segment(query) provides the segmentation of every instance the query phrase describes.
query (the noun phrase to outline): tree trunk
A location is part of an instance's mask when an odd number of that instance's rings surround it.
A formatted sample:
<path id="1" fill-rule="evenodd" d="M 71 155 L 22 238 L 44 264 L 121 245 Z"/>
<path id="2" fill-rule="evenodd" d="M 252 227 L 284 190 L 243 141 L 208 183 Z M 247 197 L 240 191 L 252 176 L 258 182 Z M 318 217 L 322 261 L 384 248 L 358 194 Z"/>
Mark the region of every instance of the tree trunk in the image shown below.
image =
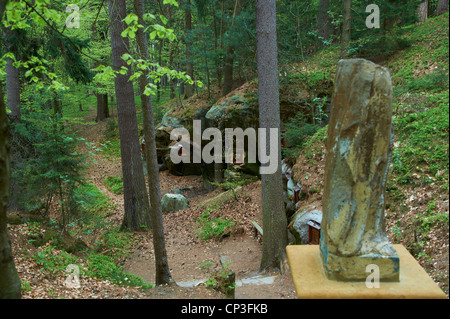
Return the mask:
<path id="1" fill-rule="evenodd" d="M 159 79 L 161 80 L 157 82 L 156 87 L 157 85 L 156 99 L 159 104 L 161 97 L 161 90 L 163 89 L 164 85 L 164 76 Z M 162 51 L 164 44 L 164 40 L 160 40 L 159 43 L 159 51 L 158 55 L 159 55 L 158 59 L 158 63 L 161 67 L 162 65 Z"/>
<path id="2" fill-rule="evenodd" d="M 21 119 L 20 102 L 20 86 L 19 69 L 13 66 L 13 60 L 8 58 L 6 61 L 7 62 L 5 67 L 6 75 L 6 85 L 7 103 L 7 107 L 10 111 L 9 117 L 12 121 L 19 122 Z M 5 44 L 7 51 L 12 52 L 18 60 L 18 53 L 14 46 L 9 43 Z M 6 39 L 14 37 L 17 31 L 7 28 L 5 31 Z"/>
<path id="3" fill-rule="evenodd" d="M 424 2 L 419 4 L 418 9 L 418 13 L 419 21 L 420 23 L 424 23 L 426 21 L 428 14 L 428 1 L 426 1 Z"/>
<path id="4" fill-rule="evenodd" d="M 191 35 L 190 33 L 192 29 L 192 21 L 191 4 L 191 0 L 186 0 L 185 19 L 185 26 L 186 34 L 188 34 L 188 38 L 186 40 L 186 74 L 193 80 L 194 76 L 194 72 L 192 58 L 191 48 L 192 48 Z M 194 88 L 192 84 L 186 83 L 185 88 L 185 98 L 191 97 L 194 93 Z"/>
<path id="5" fill-rule="evenodd" d="M 323 40 L 329 40 L 329 13 L 328 15 L 329 7 L 329 0 L 319 0 L 319 4 L 318 23 L 318 34 L 322 39 L 319 40 L 321 44 Z"/>
<path id="6" fill-rule="evenodd" d="M 96 121 L 99 122 L 103 121 L 105 118 L 109 117 L 108 106 L 107 94 L 103 94 L 96 91 L 95 96 L 96 94 L 97 104 L 97 114 Z M 94 39 L 98 36 L 96 35 L 99 34 L 101 40 L 105 40 L 105 38 L 102 32 L 98 33 L 97 29 L 95 25 L 93 25 L 92 28 L 92 36 Z M 94 68 L 98 67 L 101 63 L 96 61 L 94 64 Z M 103 86 L 99 83 L 96 87 L 100 88 Z"/>
<path id="7" fill-rule="evenodd" d="M 341 43 L 341 57 L 345 59 L 348 55 L 348 47 L 350 42 L 351 34 L 351 0 L 344 0 L 343 24 Z"/>
<path id="8" fill-rule="evenodd" d="M 224 72 L 224 80 L 222 93 L 223 97 L 232 91 L 233 83 L 233 73 L 234 55 L 235 49 L 234 45 L 230 44 L 227 46 L 227 50 L 225 60 L 223 74 Z M 242 5 L 241 0 L 235 0 L 232 23 L 230 27 L 231 28 L 234 26 L 235 16 L 240 14 Z M 233 41 L 230 38 L 229 41 Z"/>
<path id="9" fill-rule="evenodd" d="M 270 150 L 269 128 L 276 128 L 278 132 L 277 140 L 278 146 L 277 171 L 273 174 L 261 174 L 262 186 L 263 234 L 264 233 L 262 258 L 260 268 L 265 269 L 280 267 L 283 272 L 286 261 L 285 247 L 288 243 L 287 234 L 287 221 L 284 207 L 281 168 L 280 118 L 279 89 L 276 26 L 276 0 L 256 0 L 256 26 L 257 48 L 258 82 L 259 116 L 260 128 L 266 128 L 266 149 Z"/>
<path id="10" fill-rule="evenodd" d="M 96 92 L 97 106 L 97 114 L 96 121 L 99 122 L 103 121 L 105 118 L 104 102 L 104 98 L 103 94 L 97 93 Z"/>
<path id="11" fill-rule="evenodd" d="M 109 114 L 108 101 L 108 94 L 104 94 L 102 95 L 103 97 L 103 106 L 104 114 L 104 118 L 109 118 Z"/>
<path id="12" fill-rule="evenodd" d="M 174 47 L 173 43 L 169 43 L 169 68 L 173 70 L 174 68 Z M 176 83 L 174 78 L 170 78 L 169 82 L 170 92 L 170 99 L 174 99 L 176 97 L 175 88 Z M 171 5 L 168 5 L 168 23 L 167 27 L 169 28 L 171 27 L 172 19 Z"/>
<path id="13" fill-rule="evenodd" d="M 123 181 L 124 189 L 124 207 L 125 211 L 122 228 L 131 231 L 137 231 L 143 226 L 151 228 L 151 223 L 149 211 L 150 209 L 141 159 L 140 149 L 133 84 L 129 80 L 130 73 L 124 75 L 118 74 L 115 78 L 115 93 L 116 97 L 122 162 Z M 108 3 L 110 19 L 110 30 L 111 36 L 112 58 L 114 69 L 118 70 L 123 66 L 127 67 L 126 62 L 121 58 L 123 54 L 128 53 L 128 39 L 121 37 L 121 32 L 125 29 L 122 21 L 126 16 L 126 4 L 125 0 L 109 0 Z"/>
<path id="14" fill-rule="evenodd" d="M 0 82 L 0 299 L 16 299 L 21 297 L 21 284 L 15 266 L 12 254 L 11 245 L 7 231 L 7 227 L 6 214 L 9 196 L 10 176 L 9 140 L 8 123 L 4 101 L 3 91 Z"/>
<path id="15" fill-rule="evenodd" d="M 444 12 L 448 12 L 448 0 L 440 0 L 438 1 L 437 10 L 437 15 L 440 15 L 446 13 Z"/>
<path id="16" fill-rule="evenodd" d="M 9 131 L 3 92 L 2 85 L 0 81 L 0 299 L 16 299 L 21 298 L 21 282 L 16 270 L 12 254 L 10 241 L 7 230 L 6 214 L 9 194 L 10 178 L 9 136 L 8 138 Z M 1 22 L 7 1 L 0 0 L 0 21 Z"/>
<path id="17" fill-rule="evenodd" d="M 144 71 L 144 75 L 140 77 L 140 86 L 142 105 L 143 120 L 144 126 L 144 136 L 146 143 L 146 160 L 149 184 L 149 189 L 151 208 L 153 236 L 153 240 L 155 255 L 156 277 L 156 285 L 168 284 L 173 282 L 168 264 L 165 242 L 161 202 L 159 174 L 155 136 L 155 130 L 153 114 L 152 100 L 152 96 L 143 94 L 145 87 L 151 82 L 147 77 L 149 71 Z M 139 28 L 136 34 L 136 36 L 140 58 L 147 60 L 149 56 L 148 51 L 146 34 L 143 30 L 143 28 Z M 135 12 L 138 17 L 138 22 L 145 27 L 145 23 L 143 19 L 144 11 L 144 0 L 134 0 L 134 6 Z"/>
<path id="18" fill-rule="evenodd" d="M 223 71 L 224 78 L 222 94 L 224 96 L 231 92 L 232 91 L 233 79 L 233 67 L 234 59 L 233 57 L 235 48 L 231 45 L 227 46 L 227 50 Z"/>

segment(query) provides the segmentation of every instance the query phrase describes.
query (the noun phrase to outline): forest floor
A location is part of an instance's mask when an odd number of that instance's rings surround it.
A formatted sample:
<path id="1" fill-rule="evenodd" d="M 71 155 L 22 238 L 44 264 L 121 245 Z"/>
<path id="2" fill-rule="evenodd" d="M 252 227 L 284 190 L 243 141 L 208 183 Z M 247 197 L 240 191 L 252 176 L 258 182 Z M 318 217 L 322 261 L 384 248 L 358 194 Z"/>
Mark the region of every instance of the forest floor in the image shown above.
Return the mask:
<path id="1" fill-rule="evenodd" d="M 202 284 L 198 285 L 199 289 L 193 289 L 189 287 L 179 287 L 201 280 L 206 280 L 211 276 L 210 272 L 221 268 L 220 261 L 221 256 L 229 262 L 228 268 L 234 271 L 238 282 L 243 279 L 260 275 L 259 268 L 262 252 L 262 246 L 260 240 L 255 235 L 250 221 L 255 221 L 262 225 L 261 206 L 261 183 L 257 182 L 245 186 L 236 198 L 232 199 L 220 208 L 214 211 L 214 216 L 231 218 L 237 222 L 231 234 L 219 240 L 212 239 L 207 241 L 198 238 L 196 232 L 199 226 L 196 221 L 206 209 L 202 204 L 207 200 L 220 194 L 223 190 L 217 189 L 209 194 L 202 189 L 202 176 L 175 176 L 164 170 L 160 174 L 161 196 L 177 188 L 190 188 L 182 192 L 189 201 L 189 207 L 182 211 L 167 213 L 163 216 L 164 222 L 166 246 L 171 274 L 178 287 L 161 287 L 147 291 L 148 298 L 224 298 L 210 289 L 202 289 Z M 266 298 L 295 298 L 295 293 L 290 272 L 289 271 L 282 275 L 278 273 L 262 274 L 266 277 L 275 277 L 272 284 L 242 284 L 235 288 L 235 298 L 249 298 L 253 299 Z M 155 269 L 152 236 L 151 232 L 142 232 L 135 235 L 139 237 L 137 246 L 133 247 L 129 257 L 123 264 L 125 271 L 138 275 L 149 283 L 153 283 L 155 279 Z M 108 176 L 121 176 L 120 158 L 107 158 L 100 156 L 95 166 L 91 166 L 88 173 L 93 184 L 112 198 L 117 208 L 117 214 L 111 217 L 120 225 L 123 214 L 123 194 L 117 195 L 110 192 L 102 183 L 106 171 Z M 87 139 L 96 143 L 102 138 L 105 127 L 105 123 L 86 127 L 82 134 Z"/>
<path id="2" fill-rule="evenodd" d="M 31 245 L 28 241 L 24 225 L 8 225 L 14 253 L 16 265 L 21 279 L 27 286 L 23 291 L 23 298 L 122 298 L 177 299 L 222 299 L 226 296 L 197 282 L 210 279 L 215 270 L 221 269 L 220 259 L 226 260 L 228 269 L 235 271 L 236 278 L 235 299 L 260 299 L 264 298 L 287 299 L 296 298 L 290 270 L 285 273 L 259 273 L 262 250 L 261 240 L 251 225 L 251 221 L 255 221 L 262 226 L 261 205 L 261 186 L 260 181 L 244 186 L 237 195 L 209 213 L 214 217 L 231 218 L 236 222 L 231 231 L 219 239 L 203 240 L 195 233 L 199 230 L 198 219 L 205 211 L 204 201 L 220 194 L 223 190 L 217 189 L 209 193 L 202 190 L 202 176 L 175 176 L 166 171 L 160 172 L 161 196 L 175 188 L 189 187 L 183 194 L 189 199 L 189 207 L 182 211 L 163 214 L 166 246 L 171 274 L 177 285 L 162 286 L 144 290 L 115 285 L 107 281 L 90 278 L 83 276 L 80 280 L 81 287 L 77 289 L 67 288 L 64 284 L 67 274 L 61 276 L 45 274 L 45 270 L 30 257 L 43 249 Z M 128 249 L 126 258 L 120 262 L 125 272 L 137 275 L 150 284 L 155 283 L 155 270 L 153 244 L 151 231 L 143 231 L 132 234 L 134 245 Z M 113 225 L 120 226 L 123 218 L 123 194 L 113 194 L 103 183 L 106 176 L 122 176 L 120 157 L 98 155 L 86 171 L 89 181 L 110 198 L 113 204 L 114 212 L 106 217 Z M 77 134 L 88 142 L 98 146 L 106 128 L 106 121 L 95 125 L 82 125 Z M 256 280 L 251 284 L 241 280 L 252 277 L 266 277 L 266 281 Z M 86 120 L 92 123 L 95 117 L 93 110 Z M 82 238 L 90 246 L 94 239 Z M 88 152 L 87 147 L 82 144 L 83 151 Z"/>

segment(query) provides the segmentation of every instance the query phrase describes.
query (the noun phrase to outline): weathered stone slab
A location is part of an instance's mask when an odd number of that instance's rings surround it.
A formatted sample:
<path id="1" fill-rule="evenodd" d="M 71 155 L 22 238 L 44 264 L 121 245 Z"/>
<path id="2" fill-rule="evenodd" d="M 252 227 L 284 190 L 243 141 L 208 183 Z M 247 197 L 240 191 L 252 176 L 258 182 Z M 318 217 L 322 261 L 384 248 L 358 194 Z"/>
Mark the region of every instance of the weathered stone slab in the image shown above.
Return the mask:
<path id="1" fill-rule="evenodd" d="M 364 281 L 367 277 L 366 267 L 372 263 L 379 267 L 381 281 L 399 281 L 399 258 L 387 237 L 385 230 L 385 209 L 384 204 L 385 180 L 390 154 L 392 110 L 392 87 L 390 75 L 387 69 L 363 59 L 340 60 L 336 77 L 328 133 L 328 139 L 324 185 L 322 231 L 320 247 L 321 257 L 325 272 L 329 278 L 341 281 Z"/>

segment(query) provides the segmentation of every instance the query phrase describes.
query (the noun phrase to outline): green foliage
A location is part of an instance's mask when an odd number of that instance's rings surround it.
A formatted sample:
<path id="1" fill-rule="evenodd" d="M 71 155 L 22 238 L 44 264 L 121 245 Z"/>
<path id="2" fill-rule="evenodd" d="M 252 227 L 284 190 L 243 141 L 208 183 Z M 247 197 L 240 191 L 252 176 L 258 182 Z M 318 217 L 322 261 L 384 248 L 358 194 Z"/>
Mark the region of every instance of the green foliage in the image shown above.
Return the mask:
<path id="1" fill-rule="evenodd" d="M 218 183 L 212 182 L 211 184 L 215 186 L 221 187 L 225 190 L 235 190 L 237 187 L 247 185 L 254 182 L 258 180 L 258 176 L 246 174 L 242 172 L 235 171 L 231 171 L 233 172 L 227 177 L 226 178 L 226 182 L 222 183 Z"/>
<path id="2" fill-rule="evenodd" d="M 102 139 L 100 142 L 102 147 L 102 154 L 103 154 L 107 157 L 116 158 L 120 158 L 121 154 L 120 144 L 120 140 L 119 137 L 114 137 L 106 140 Z"/>
<path id="3" fill-rule="evenodd" d="M 434 71 L 423 76 L 419 78 L 415 78 L 409 81 L 406 86 L 406 91 L 417 91 L 421 92 L 424 91 L 428 91 L 433 92 L 438 91 L 438 92 L 443 90 L 448 89 L 449 86 L 448 69 L 446 70 L 440 70 Z"/>
<path id="4" fill-rule="evenodd" d="M 401 183 L 409 183 L 413 182 L 413 174 L 417 166 L 425 167 L 423 173 L 433 177 L 437 177 L 444 180 L 448 175 L 449 156 L 448 137 L 449 120 L 448 91 L 429 98 L 429 105 L 433 108 L 428 108 L 421 112 L 409 113 L 403 113 L 394 120 L 399 137 L 402 141 L 392 154 L 393 170 L 397 177 L 397 181 Z M 444 174 L 438 175 L 441 170 Z"/>
<path id="5" fill-rule="evenodd" d="M 55 105 L 59 105 L 56 96 L 49 95 L 42 91 L 31 92 L 29 108 L 23 106 L 21 122 L 12 124 L 14 140 L 17 144 L 18 157 L 22 159 L 13 168 L 13 178 L 17 181 L 17 186 L 21 195 L 18 200 L 20 205 L 30 211 L 45 209 L 44 213 L 48 211 L 48 206 L 53 198 L 58 198 L 61 213 L 62 223 L 67 224 L 70 213 L 75 213 L 78 208 L 74 195 L 74 190 L 80 185 L 84 183 L 83 173 L 85 168 L 86 156 L 76 153 L 75 148 L 79 140 L 66 129 L 60 112 Z M 53 108 L 48 108 L 49 103 Z"/>
<path id="6" fill-rule="evenodd" d="M 82 232 L 89 233 L 93 230 L 100 229 L 106 226 L 107 223 L 104 218 L 110 215 L 114 212 L 115 206 L 109 197 L 97 188 L 92 183 L 86 183 L 75 189 L 75 193 L 74 196 L 81 208 L 77 221 Z"/>
<path id="7" fill-rule="evenodd" d="M 50 245 L 45 247 L 42 251 L 37 251 L 33 257 L 37 264 L 50 273 L 56 275 L 60 275 L 64 274 L 66 267 L 71 264 L 75 264 L 79 263 L 79 258 L 63 251 L 56 250 L 55 246 Z"/>
<path id="8" fill-rule="evenodd" d="M 299 156 L 308 137 L 313 135 L 319 130 L 320 126 L 317 124 L 312 124 L 307 122 L 305 118 L 306 118 L 302 113 L 298 113 L 295 117 L 291 118 L 285 125 L 285 132 L 281 134 L 285 141 L 285 146 L 286 147 L 282 148 L 283 154 L 288 160 L 294 160 Z"/>
<path id="9" fill-rule="evenodd" d="M 114 227 L 104 231 L 101 236 L 96 246 L 96 251 L 99 253 L 103 253 L 107 252 L 106 254 L 112 261 L 117 262 L 124 259 L 129 255 L 129 251 L 133 245 L 133 237 L 132 233 L 125 232 L 121 232 L 119 227 Z"/>
<path id="10" fill-rule="evenodd" d="M 113 193 L 116 194 L 122 194 L 123 192 L 123 179 L 122 177 L 114 176 L 108 176 L 103 182 L 103 183 L 107 188 L 109 190 Z"/>
<path id="11" fill-rule="evenodd" d="M 214 271 L 213 266 L 215 266 L 215 262 L 208 260 L 204 260 L 200 266 L 203 271 L 211 275 L 205 283 L 205 286 L 225 294 L 227 297 L 232 298 L 234 297 L 234 290 L 237 285 L 234 280 L 234 272 L 229 268 L 229 262 L 225 262 L 220 269 Z"/>
<path id="12" fill-rule="evenodd" d="M 235 223 L 233 219 L 229 218 L 224 219 L 219 217 L 215 218 L 210 213 L 214 208 L 210 207 L 197 219 L 197 223 L 199 228 L 196 232 L 199 238 L 203 240 L 208 240 L 213 239 L 217 240 L 223 237 L 231 228 Z"/>
<path id="13" fill-rule="evenodd" d="M 49 245 L 36 252 L 33 257 L 37 264 L 50 274 L 64 277 L 67 266 L 71 264 L 79 265 L 81 278 L 84 276 L 101 279 L 108 280 L 114 284 L 136 287 L 141 287 L 145 289 L 153 287 L 141 278 L 133 274 L 126 273 L 119 263 L 125 259 L 129 254 L 129 250 L 133 244 L 132 234 L 120 232 L 118 228 L 113 228 L 105 231 L 100 241 L 96 241 L 97 245 L 94 250 L 89 251 L 81 257 L 77 257 L 62 250 L 58 250 L 55 246 Z M 35 223 L 32 231 L 39 232 L 35 227 L 39 228 L 39 223 Z"/>
<path id="14" fill-rule="evenodd" d="M 86 275 L 95 278 L 108 280 L 114 284 L 127 286 L 134 287 L 140 287 L 143 289 L 148 289 L 153 287 L 153 285 L 147 283 L 140 277 L 130 273 L 124 272 L 123 267 L 119 266 L 110 259 L 110 257 L 100 254 L 90 254 L 87 259 L 86 263 L 87 263 Z"/>
<path id="15" fill-rule="evenodd" d="M 355 56 L 368 59 L 372 59 L 383 60 L 397 52 L 403 50 L 411 45 L 412 41 L 397 34 L 379 34 L 371 36 L 365 37 L 351 43 L 349 49 L 349 55 Z"/>
<path id="16" fill-rule="evenodd" d="M 237 286 L 235 282 L 230 283 L 230 278 L 233 274 L 233 271 L 224 266 L 219 270 L 214 273 L 214 275 L 209 278 L 206 282 L 206 287 L 213 289 L 222 293 L 231 298 L 234 296 L 234 290 L 236 286 Z"/>
<path id="17" fill-rule="evenodd" d="M 418 228 L 417 228 L 419 232 L 424 233 L 421 235 L 427 236 L 432 227 L 436 227 L 436 225 L 448 225 L 449 221 L 449 215 L 445 213 L 435 213 L 436 207 L 436 201 L 433 200 L 428 203 L 427 208 L 422 214 L 418 214 L 416 218 L 415 222 Z"/>
<path id="18" fill-rule="evenodd" d="M 117 121 L 113 120 L 108 120 L 106 124 L 106 129 L 104 133 L 105 138 L 109 139 L 110 138 L 118 138 L 119 136 L 118 125 Z"/>
<path id="19" fill-rule="evenodd" d="M 83 60 L 79 50 L 81 50 L 89 47 L 90 39 L 84 40 L 77 38 L 79 37 L 69 38 L 63 37 L 55 32 L 50 32 L 48 39 L 46 56 L 54 59 L 62 56 L 64 63 L 64 69 L 70 77 L 78 83 L 88 84 L 93 80 L 94 74 L 89 68 Z"/>

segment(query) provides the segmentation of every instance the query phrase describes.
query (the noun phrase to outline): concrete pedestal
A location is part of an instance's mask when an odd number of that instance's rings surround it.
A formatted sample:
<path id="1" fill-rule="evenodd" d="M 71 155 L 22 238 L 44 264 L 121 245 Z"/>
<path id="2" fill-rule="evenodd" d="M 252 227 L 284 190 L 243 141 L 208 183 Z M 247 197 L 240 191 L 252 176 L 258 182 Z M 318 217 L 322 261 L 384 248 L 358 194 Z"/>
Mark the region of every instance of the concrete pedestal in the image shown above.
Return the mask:
<path id="1" fill-rule="evenodd" d="M 418 263 L 403 245 L 393 245 L 399 256 L 400 262 L 400 282 L 381 282 L 378 288 L 368 288 L 365 282 L 340 282 L 327 279 L 324 273 L 318 245 L 289 245 L 286 249 L 297 297 L 300 299 L 448 299 L 445 294 Z"/>

